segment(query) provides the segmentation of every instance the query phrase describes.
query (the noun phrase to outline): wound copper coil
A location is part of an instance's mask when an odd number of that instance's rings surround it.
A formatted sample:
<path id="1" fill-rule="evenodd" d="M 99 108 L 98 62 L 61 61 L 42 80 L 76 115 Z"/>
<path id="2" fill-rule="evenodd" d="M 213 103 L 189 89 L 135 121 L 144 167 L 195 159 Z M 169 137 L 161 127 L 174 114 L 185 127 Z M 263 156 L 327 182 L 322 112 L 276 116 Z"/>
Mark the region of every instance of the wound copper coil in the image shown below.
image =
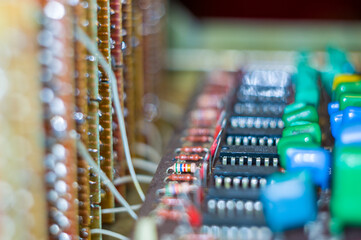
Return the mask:
<path id="1" fill-rule="evenodd" d="M 111 12 L 110 10 L 111 32 L 111 38 L 113 43 L 111 51 L 112 63 L 112 68 L 116 77 L 119 100 L 122 110 L 124 109 L 124 104 L 123 97 L 124 99 L 123 74 L 123 62 L 122 43 L 123 39 L 122 34 L 122 7 L 121 0 L 112 0 L 110 3 Z M 118 176 L 125 176 L 125 165 L 123 159 L 125 159 L 123 144 L 121 137 L 117 116 L 114 110 L 113 117 L 113 137 L 114 159 L 114 167 L 115 171 Z M 125 184 L 117 186 L 118 191 L 123 195 L 125 194 Z M 114 109 L 114 102 L 113 107 Z"/>
<path id="2" fill-rule="evenodd" d="M 99 123 L 101 127 L 100 136 L 100 146 L 101 168 L 110 180 L 113 180 L 113 147 L 112 138 L 113 134 L 112 127 L 112 107 L 111 92 L 109 78 L 105 70 L 99 65 L 99 94 L 100 98 L 99 107 L 100 112 Z M 111 43 L 110 34 L 110 11 L 109 0 L 97 0 L 98 6 L 98 48 L 108 63 L 110 64 L 110 41 Z M 107 188 L 103 187 L 104 193 L 102 197 L 101 204 L 101 208 L 114 208 L 114 198 L 112 193 Z M 103 222 L 114 222 L 114 214 L 108 214 L 103 218 Z"/>
<path id="3" fill-rule="evenodd" d="M 135 112 L 134 89 L 134 82 L 133 61 L 132 38 L 133 33 L 132 24 L 132 0 L 126 0 L 121 2 L 123 3 L 122 7 L 122 26 L 124 34 L 123 35 L 123 39 L 125 46 L 123 51 L 124 57 L 124 90 L 126 94 L 126 98 L 124 104 L 127 113 L 126 117 L 128 141 L 131 148 L 135 141 Z"/>
<path id="4" fill-rule="evenodd" d="M 74 116 L 76 123 L 76 130 L 80 138 L 84 145 L 88 145 L 88 125 L 86 119 L 88 113 L 87 78 L 86 74 L 87 70 L 86 55 L 86 49 L 84 45 L 77 40 L 74 40 L 74 65 L 75 87 L 75 112 Z M 78 177 L 78 196 L 79 206 L 78 210 L 79 216 L 79 239 L 86 240 L 90 240 L 90 200 L 89 177 L 89 166 L 85 159 L 78 154 L 77 155 L 77 161 L 78 167 L 77 171 Z M 86 32 L 86 13 L 84 8 L 78 3 L 73 9 L 75 21 L 74 28 L 75 35 L 79 28 Z"/>
<path id="5" fill-rule="evenodd" d="M 88 147 L 89 153 L 95 162 L 100 166 L 99 145 L 99 114 L 98 116 L 99 106 L 98 74 L 98 63 L 96 57 L 89 51 L 87 51 L 86 64 L 87 62 L 87 71 L 88 103 L 88 113 L 87 117 L 88 127 Z M 100 182 L 100 177 L 93 168 L 89 168 L 90 202 L 91 214 L 90 229 L 101 229 L 102 227 L 101 221 L 97 221 L 94 216 L 100 216 L 100 203 L 101 199 L 100 192 L 101 187 Z M 97 4 L 91 0 L 87 0 L 85 5 L 86 11 L 86 18 L 88 22 L 86 32 L 90 39 L 95 42 L 97 38 Z M 97 234 L 91 236 L 93 240 L 102 240 L 101 235 Z"/>

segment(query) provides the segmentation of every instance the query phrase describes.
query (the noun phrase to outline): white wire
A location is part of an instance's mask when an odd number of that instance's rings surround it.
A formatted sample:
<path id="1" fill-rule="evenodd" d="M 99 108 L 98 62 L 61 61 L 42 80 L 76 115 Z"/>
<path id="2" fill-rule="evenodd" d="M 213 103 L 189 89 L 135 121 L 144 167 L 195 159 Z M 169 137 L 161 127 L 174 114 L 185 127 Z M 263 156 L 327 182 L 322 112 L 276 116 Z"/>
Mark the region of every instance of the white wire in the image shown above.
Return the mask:
<path id="1" fill-rule="evenodd" d="M 88 163 L 99 175 L 103 182 L 109 189 L 113 194 L 120 204 L 122 204 L 126 209 L 127 207 L 127 211 L 134 219 L 138 219 L 138 217 L 134 211 L 130 208 L 130 206 L 117 190 L 113 184 L 106 175 L 100 168 L 97 163 L 93 160 L 88 151 L 82 142 L 78 139 L 77 142 L 77 149 L 79 153 Z"/>
<path id="2" fill-rule="evenodd" d="M 94 55 L 98 57 L 99 62 L 103 68 L 106 72 L 110 80 L 111 85 L 112 97 L 114 101 L 115 111 L 117 115 L 118 124 L 122 139 L 126 160 L 131 177 L 132 175 L 133 182 L 140 197 L 144 202 L 145 198 L 144 194 L 136 177 L 136 174 L 132 162 L 129 147 L 126 131 L 123 114 L 119 100 L 117 88 L 116 78 L 110 66 L 99 51 L 97 47 L 80 27 L 76 26 L 75 36 L 79 41 L 83 43 L 90 52 Z"/>
<path id="3" fill-rule="evenodd" d="M 115 186 L 127 183 L 132 181 L 132 177 L 128 175 L 129 176 L 125 176 L 114 179 L 113 183 Z M 153 177 L 152 176 L 137 174 L 137 178 L 139 182 L 145 183 L 149 183 L 151 182 Z"/>
<path id="4" fill-rule="evenodd" d="M 146 137 L 147 138 L 147 142 L 153 146 L 156 150 L 158 153 L 158 154 L 162 152 L 162 148 L 163 142 L 162 137 L 156 125 L 150 122 L 146 121 L 142 120 L 144 121 L 139 121 L 138 124 L 142 132 Z"/>
<path id="5" fill-rule="evenodd" d="M 133 163 L 135 168 L 141 169 L 154 174 L 156 171 L 158 166 L 159 165 L 153 162 L 148 161 L 144 159 L 138 158 L 133 158 Z"/>
<path id="6" fill-rule="evenodd" d="M 148 159 L 149 158 L 152 162 L 157 163 L 159 163 L 161 159 L 161 157 L 157 151 L 155 149 L 148 145 L 140 142 L 136 142 L 138 143 L 135 143 L 135 149 L 137 154 L 143 157 Z"/>
<path id="7" fill-rule="evenodd" d="M 102 214 L 117 213 L 125 212 L 128 210 L 124 207 L 119 207 L 117 208 L 110 208 L 102 209 L 101 212 Z M 132 210 L 136 210 L 140 209 L 142 205 L 140 204 L 135 204 L 137 205 L 132 205 L 130 206 Z"/>
<path id="8" fill-rule="evenodd" d="M 91 229 L 91 234 L 100 234 L 109 236 L 117 239 L 124 240 L 128 240 L 130 239 L 125 236 L 115 232 L 104 229 Z"/>

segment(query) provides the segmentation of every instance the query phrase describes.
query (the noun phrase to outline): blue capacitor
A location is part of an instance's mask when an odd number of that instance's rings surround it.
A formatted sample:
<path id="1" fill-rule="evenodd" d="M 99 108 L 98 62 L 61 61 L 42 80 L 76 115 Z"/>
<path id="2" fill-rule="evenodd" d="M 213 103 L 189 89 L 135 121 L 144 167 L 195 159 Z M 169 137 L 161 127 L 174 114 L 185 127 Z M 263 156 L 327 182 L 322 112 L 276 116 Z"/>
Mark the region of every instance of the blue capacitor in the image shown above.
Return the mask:
<path id="1" fill-rule="evenodd" d="M 329 187 L 331 167 L 331 156 L 330 152 L 320 147 L 316 148 L 289 148 L 286 152 L 286 171 L 302 171 L 304 170 L 310 173 L 312 179 L 315 184 L 319 186 L 323 189 L 327 189 Z"/>
<path id="2" fill-rule="evenodd" d="M 330 116 L 330 120 L 331 132 L 332 136 L 336 139 L 338 137 L 340 130 L 342 122 L 343 112 L 344 111 L 339 111 L 332 113 Z"/>
<path id="3" fill-rule="evenodd" d="M 335 144 L 336 146 L 347 145 L 354 145 L 352 146 L 359 145 L 361 148 L 361 123 L 357 121 L 352 121 L 352 122 L 345 124 L 342 125 L 341 130 L 338 137 L 337 136 Z"/>
<path id="4" fill-rule="evenodd" d="M 268 179 L 268 183 L 261 191 L 260 199 L 263 205 L 266 222 L 273 232 L 281 232 L 290 229 L 304 226 L 307 222 L 315 220 L 317 214 L 316 197 L 315 188 L 308 172 L 302 171 L 304 172 L 289 172 L 285 174 L 277 173 L 271 175 Z"/>
<path id="5" fill-rule="evenodd" d="M 339 103 L 337 100 L 336 102 L 332 102 L 328 103 L 328 113 L 331 117 L 331 113 L 332 114 L 335 112 L 339 111 Z"/>
<path id="6" fill-rule="evenodd" d="M 350 124 L 353 122 L 359 122 L 361 125 L 361 107 L 355 107 L 349 106 L 351 107 L 347 107 L 343 110 L 342 125 L 342 126 Z"/>

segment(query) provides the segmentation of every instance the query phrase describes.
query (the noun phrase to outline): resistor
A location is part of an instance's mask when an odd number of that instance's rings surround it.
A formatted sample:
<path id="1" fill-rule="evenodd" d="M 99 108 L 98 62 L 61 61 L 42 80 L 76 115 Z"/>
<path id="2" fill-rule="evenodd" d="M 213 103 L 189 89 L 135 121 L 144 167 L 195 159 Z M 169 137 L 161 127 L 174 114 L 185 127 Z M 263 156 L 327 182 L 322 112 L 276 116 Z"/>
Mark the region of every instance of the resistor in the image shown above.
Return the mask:
<path id="1" fill-rule="evenodd" d="M 201 120 L 197 119 L 193 119 L 191 122 L 191 126 L 193 127 L 210 128 L 216 124 L 216 121 L 215 120 L 203 119 Z"/>
<path id="2" fill-rule="evenodd" d="M 179 194 L 182 193 L 186 194 L 190 192 L 190 191 L 194 191 L 198 188 L 196 185 L 192 185 L 186 182 L 181 183 L 177 183 L 171 182 L 165 185 L 165 188 L 159 189 L 157 191 L 157 195 L 161 195 L 163 194 L 166 196 L 174 196 Z"/>
<path id="3" fill-rule="evenodd" d="M 198 210 L 197 208 L 192 205 L 191 205 L 184 209 L 186 211 L 173 210 L 163 209 L 159 209 L 157 212 L 157 216 L 168 220 L 177 221 L 183 220 L 185 218 L 187 219 L 189 224 L 194 227 L 198 227 L 201 226 L 202 222 L 202 216 Z"/>
<path id="4" fill-rule="evenodd" d="M 161 203 L 167 206 L 183 206 L 187 204 L 186 200 L 181 198 L 168 197 L 164 197 L 162 198 L 161 199 Z"/>
<path id="5" fill-rule="evenodd" d="M 196 171 L 197 167 L 195 163 L 179 163 L 177 162 L 167 169 L 167 173 L 194 173 Z M 169 171 L 172 170 L 172 172 Z"/>
<path id="6" fill-rule="evenodd" d="M 211 129 L 207 128 L 189 128 L 187 131 L 188 135 L 196 136 L 203 135 L 211 135 Z"/>
<path id="7" fill-rule="evenodd" d="M 198 155 L 199 154 L 194 154 L 188 155 L 184 154 L 180 154 L 180 155 L 175 156 L 174 160 L 187 161 L 198 161 L 203 159 L 203 157 Z"/>
<path id="8" fill-rule="evenodd" d="M 196 180 L 196 177 L 192 176 L 194 175 L 188 174 L 173 174 L 165 178 L 164 182 L 171 181 L 179 181 L 188 182 Z"/>
<path id="9" fill-rule="evenodd" d="M 157 216 L 162 218 L 165 219 L 173 221 L 180 221 L 185 216 L 184 212 L 176 210 L 173 210 L 161 209 L 157 211 Z"/>
<path id="10" fill-rule="evenodd" d="M 214 139 L 212 137 L 203 135 L 201 136 L 187 136 L 182 138 L 183 141 L 187 141 L 194 142 L 205 143 L 210 142 Z"/>
<path id="11" fill-rule="evenodd" d="M 200 153 L 207 152 L 210 150 L 201 146 L 184 146 L 186 147 L 179 148 L 178 147 L 175 151 L 175 153 L 185 152 L 186 153 Z"/>
<path id="12" fill-rule="evenodd" d="M 191 119 L 194 120 L 205 120 L 216 121 L 219 114 L 219 111 L 215 109 L 210 108 L 207 108 L 203 109 L 197 109 L 192 111 L 190 115 Z"/>

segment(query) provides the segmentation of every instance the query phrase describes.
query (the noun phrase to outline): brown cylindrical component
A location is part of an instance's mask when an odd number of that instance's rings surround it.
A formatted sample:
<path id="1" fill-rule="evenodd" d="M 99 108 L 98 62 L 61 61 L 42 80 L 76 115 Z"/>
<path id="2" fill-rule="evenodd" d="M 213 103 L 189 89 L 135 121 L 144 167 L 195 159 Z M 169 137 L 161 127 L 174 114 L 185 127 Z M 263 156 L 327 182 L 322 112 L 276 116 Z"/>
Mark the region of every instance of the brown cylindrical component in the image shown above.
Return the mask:
<path id="1" fill-rule="evenodd" d="M 89 51 L 87 51 L 86 63 L 87 65 L 87 74 L 88 100 L 88 113 L 87 117 L 88 127 L 88 151 L 94 161 L 100 166 L 99 147 L 99 115 L 98 117 L 99 106 L 98 75 L 98 65 L 96 57 Z M 89 177 L 91 212 L 90 228 L 95 229 L 101 229 L 102 227 L 101 221 L 97 221 L 94 216 L 100 209 L 99 205 L 101 200 L 100 193 L 100 178 L 96 171 L 92 168 L 89 168 Z M 86 0 L 87 4 L 83 4 L 86 8 L 86 16 L 88 23 L 86 30 L 86 32 L 91 40 L 96 41 L 97 37 L 97 4 L 90 0 Z M 91 236 L 93 240 L 101 240 L 101 234 L 95 234 Z"/>
<path id="2" fill-rule="evenodd" d="M 205 151 L 205 148 L 201 146 L 187 147 L 188 146 L 184 147 L 183 147 L 179 149 L 180 152 L 191 153 L 201 153 Z"/>
<path id="3" fill-rule="evenodd" d="M 167 179 L 170 181 L 180 181 L 189 182 L 195 180 L 195 177 L 191 174 L 172 174 L 167 177 Z"/>
<path id="4" fill-rule="evenodd" d="M 199 154 L 193 154 L 189 155 L 183 154 L 182 154 L 175 156 L 176 161 L 177 160 L 186 161 L 198 161 L 203 159 L 203 157 L 198 155 Z"/>
<path id="5" fill-rule="evenodd" d="M 74 115 L 76 123 L 76 130 L 79 135 L 80 139 L 86 147 L 88 144 L 88 125 L 86 119 L 88 114 L 87 79 L 86 74 L 87 70 L 86 55 L 86 50 L 84 45 L 76 39 L 74 42 L 74 61 L 75 93 L 75 113 Z M 78 199 L 79 203 L 78 207 L 79 217 L 79 238 L 83 240 L 90 240 L 90 200 L 89 177 L 89 166 L 85 159 L 78 154 L 77 156 L 78 192 Z M 75 22 L 74 27 L 74 33 L 76 34 L 79 28 L 86 32 L 86 16 L 85 9 L 79 4 L 73 8 Z"/>
<path id="6" fill-rule="evenodd" d="M 191 128 L 187 130 L 189 136 L 190 135 L 196 135 L 194 136 L 203 135 L 211 135 L 211 129 L 207 128 Z"/>
<path id="7" fill-rule="evenodd" d="M 163 197 L 162 199 L 161 197 L 161 202 L 164 204 L 168 206 L 181 206 L 186 204 L 186 201 L 185 200 L 181 198 L 169 197 Z"/>
<path id="8" fill-rule="evenodd" d="M 111 91 L 109 77 L 104 69 L 99 64 L 99 93 L 100 97 L 99 108 L 100 112 L 99 123 L 101 127 L 100 136 L 100 146 L 101 168 L 110 180 L 113 180 L 113 163 L 112 122 L 112 108 Z M 109 4 L 110 0 L 97 0 L 98 6 L 98 45 L 99 50 L 110 65 L 110 18 L 109 14 L 110 10 Z M 105 195 L 102 198 L 101 204 L 102 208 L 114 208 L 114 197 L 110 191 L 104 186 Z M 114 222 L 114 214 L 108 214 L 103 218 L 103 222 Z"/>
<path id="9" fill-rule="evenodd" d="M 116 77 L 119 100 L 122 110 L 124 109 L 124 91 L 123 62 L 122 43 L 123 39 L 122 32 L 122 5 L 121 0 L 111 0 L 110 5 L 111 10 L 110 13 L 111 32 L 112 46 L 111 50 L 112 64 L 112 68 Z M 118 124 L 118 120 L 116 112 L 114 110 L 113 117 L 113 137 L 114 159 L 114 165 L 115 173 L 119 176 L 125 176 L 125 166 L 124 161 L 125 157 L 123 145 L 122 138 Z M 123 195 L 125 194 L 125 184 L 117 186 L 118 191 Z M 113 110 L 115 108 L 113 102 Z"/>
<path id="10" fill-rule="evenodd" d="M 135 141 L 135 116 L 134 85 L 133 55 L 132 42 L 133 31 L 132 26 L 132 0 L 124 0 L 122 7 L 122 28 L 124 32 L 123 39 L 125 45 L 125 49 L 123 50 L 124 58 L 124 90 L 126 94 L 126 98 L 124 102 L 125 112 L 128 114 L 125 116 L 128 140 L 131 149 Z"/>
<path id="11" fill-rule="evenodd" d="M 157 211 L 157 216 L 158 216 L 165 219 L 173 221 L 179 221 L 183 218 L 185 217 L 185 213 L 177 210 L 173 210 L 161 209 Z"/>
<path id="12" fill-rule="evenodd" d="M 187 136 L 183 138 L 184 140 L 185 141 L 196 142 L 200 143 L 204 143 L 211 142 L 212 138 L 208 136 Z"/>

